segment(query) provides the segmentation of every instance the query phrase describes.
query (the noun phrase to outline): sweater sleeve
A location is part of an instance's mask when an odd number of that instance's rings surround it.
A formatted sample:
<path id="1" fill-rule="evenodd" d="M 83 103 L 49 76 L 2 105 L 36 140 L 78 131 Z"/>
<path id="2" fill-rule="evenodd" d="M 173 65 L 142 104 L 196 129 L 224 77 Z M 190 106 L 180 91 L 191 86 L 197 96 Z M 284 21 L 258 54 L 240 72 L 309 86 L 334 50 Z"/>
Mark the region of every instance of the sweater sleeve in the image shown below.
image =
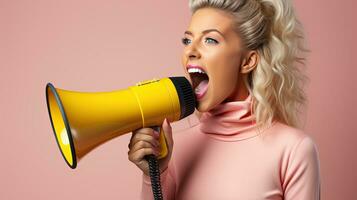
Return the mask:
<path id="1" fill-rule="evenodd" d="M 161 173 L 160 178 L 161 185 L 163 197 L 163 199 L 167 199 L 174 200 L 175 198 L 176 187 L 175 174 L 174 167 L 170 164 L 173 162 L 170 162 L 169 166 Z M 142 177 L 142 182 L 141 199 L 144 200 L 153 200 L 153 194 L 152 190 L 150 177 L 146 175 L 143 172 Z"/>
<path id="2" fill-rule="evenodd" d="M 317 148 L 311 138 L 305 136 L 296 146 L 291 153 L 290 159 L 287 170 L 286 175 L 283 181 L 284 197 L 285 200 L 320 200 L 320 180 L 319 161 Z"/>

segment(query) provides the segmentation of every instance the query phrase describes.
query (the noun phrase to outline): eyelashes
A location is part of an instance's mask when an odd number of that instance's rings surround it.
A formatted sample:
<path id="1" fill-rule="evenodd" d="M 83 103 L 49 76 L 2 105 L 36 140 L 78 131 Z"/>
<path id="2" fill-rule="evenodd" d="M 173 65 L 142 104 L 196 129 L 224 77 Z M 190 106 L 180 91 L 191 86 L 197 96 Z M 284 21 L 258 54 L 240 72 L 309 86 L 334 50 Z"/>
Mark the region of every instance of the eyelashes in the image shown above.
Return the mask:
<path id="1" fill-rule="evenodd" d="M 208 38 L 210 37 L 206 38 L 205 37 L 205 42 L 211 44 L 218 44 L 218 41 L 212 38 Z"/>
<path id="2" fill-rule="evenodd" d="M 182 42 L 183 45 L 187 45 L 192 42 L 191 41 L 191 40 L 187 38 L 182 38 L 181 42 Z"/>
<path id="3" fill-rule="evenodd" d="M 205 43 L 210 44 L 218 44 L 220 43 L 216 40 L 212 38 L 208 37 L 207 36 L 204 40 Z M 182 44 L 186 46 L 187 45 L 191 44 L 192 42 L 191 40 L 185 37 L 181 39 Z"/>

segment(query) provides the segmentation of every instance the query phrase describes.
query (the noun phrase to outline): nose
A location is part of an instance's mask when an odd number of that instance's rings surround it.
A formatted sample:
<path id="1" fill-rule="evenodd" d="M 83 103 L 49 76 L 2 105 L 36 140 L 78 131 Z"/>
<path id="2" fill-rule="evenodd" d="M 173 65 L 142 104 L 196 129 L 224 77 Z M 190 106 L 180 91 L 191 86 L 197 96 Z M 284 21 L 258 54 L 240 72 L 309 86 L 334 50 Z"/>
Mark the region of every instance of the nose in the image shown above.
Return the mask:
<path id="1" fill-rule="evenodd" d="M 185 54 L 187 58 L 191 60 L 192 59 L 197 59 L 201 58 L 201 54 L 199 50 L 194 42 L 191 43 L 191 44 L 186 47 L 186 49 Z"/>

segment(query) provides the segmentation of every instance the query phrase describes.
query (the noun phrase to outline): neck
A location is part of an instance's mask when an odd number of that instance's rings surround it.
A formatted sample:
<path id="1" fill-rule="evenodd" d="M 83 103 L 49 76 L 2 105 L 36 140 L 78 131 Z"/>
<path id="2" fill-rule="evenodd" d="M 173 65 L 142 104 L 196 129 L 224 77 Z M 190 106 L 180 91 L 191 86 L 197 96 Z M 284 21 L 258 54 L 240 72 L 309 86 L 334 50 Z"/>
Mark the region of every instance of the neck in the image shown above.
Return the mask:
<path id="1" fill-rule="evenodd" d="M 239 76 L 237 81 L 237 85 L 232 94 L 223 101 L 224 102 L 241 101 L 245 100 L 249 95 L 249 92 L 244 82 L 244 79 L 248 77 L 246 76 L 248 75 L 244 74 L 240 76 Z"/>

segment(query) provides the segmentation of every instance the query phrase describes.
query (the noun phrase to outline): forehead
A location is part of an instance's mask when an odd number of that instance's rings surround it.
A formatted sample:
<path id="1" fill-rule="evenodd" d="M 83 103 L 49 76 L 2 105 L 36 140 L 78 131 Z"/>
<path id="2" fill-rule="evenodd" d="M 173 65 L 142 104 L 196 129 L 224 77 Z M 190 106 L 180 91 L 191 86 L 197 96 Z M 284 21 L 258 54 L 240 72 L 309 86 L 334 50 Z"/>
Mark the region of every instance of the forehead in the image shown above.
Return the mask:
<path id="1" fill-rule="evenodd" d="M 227 33 L 233 31 L 233 17 L 228 13 L 222 10 L 217 9 L 213 8 L 202 8 L 200 9 L 199 9 L 192 15 L 191 20 L 189 25 L 189 29 L 191 32 L 195 32 L 200 33 L 205 30 L 210 29 L 217 29 L 221 32 L 223 33 Z"/>

